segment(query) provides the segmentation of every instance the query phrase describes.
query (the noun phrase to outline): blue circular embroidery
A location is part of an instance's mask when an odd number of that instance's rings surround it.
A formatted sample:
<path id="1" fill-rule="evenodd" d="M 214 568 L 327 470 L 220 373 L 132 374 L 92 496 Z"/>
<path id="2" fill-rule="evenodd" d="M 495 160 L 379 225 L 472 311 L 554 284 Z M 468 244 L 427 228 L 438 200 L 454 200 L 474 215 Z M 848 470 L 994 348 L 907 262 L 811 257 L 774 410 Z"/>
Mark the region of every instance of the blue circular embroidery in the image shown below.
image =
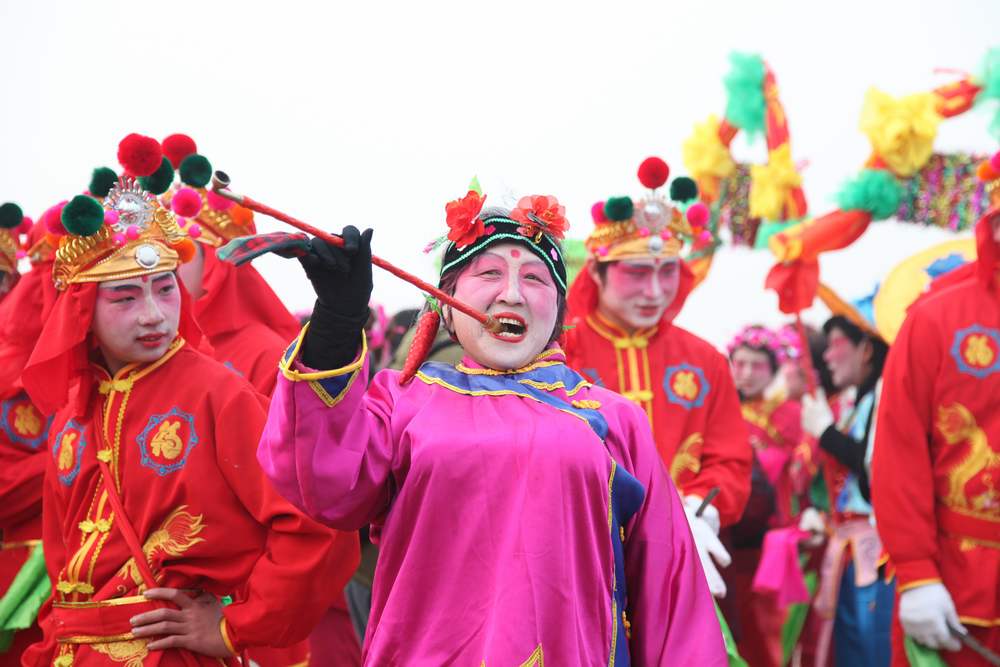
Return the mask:
<path id="1" fill-rule="evenodd" d="M 28 399 L 24 393 L 14 397 L 0 402 L 0 426 L 9 438 L 11 442 L 27 446 L 33 449 L 37 449 L 46 441 L 53 417 L 45 418 L 41 417 Z M 30 424 L 17 425 L 22 420 L 38 421 L 38 435 L 31 437 L 26 437 L 23 432 Z M 31 412 L 25 414 L 24 409 Z"/>
<path id="2" fill-rule="evenodd" d="M 687 363 L 667 367 L 664 377 L 663 384 L 669 402 L 679 405 L 687 410 L 702 406 L 710 389 L 710 385 L 702 369 Z M 685 383 L 688 386 L 674 387 L 676 382 Z"/>
<path id="3" fill-rule="evenodd" d="M 982 379 L 1000 371 L 1000 331 L 975 324 L 967 328 L 956 331 L 950 353 L 957 365 L 960 372 Z M 974 336 L 985 337 L 993 342 L 993 348 L 980 346 L 975 351 L 967 349 L 963 352 L 963 344 Z M 970 354 L 980 354 L 981 363 L 976 363 L 966 357 Z M 986 359 L 981 355 L 989 355 L 990 358 Z"/>
<path id="4" fill-rule="evenodd" d="M 67 486 L 71 485 L 79 473 L 82 459 L 82 455 L 87 443 L 83 425 L 71 418 L 56 437 L 52 452 L 58 472 L 57 476 L 60 482 Z"/>
<path id="5" fill-rule="evenodd" d="M 192 450 L 198 442 L 193 415 L 180 410 L 176 407 L 165 413 L 151 416 L 145 427 L 136 440 L 139 445 L 141 455 L 140 464 L 153 470 L 162 477 L 184 467 Z M 181 445 L 182 450 L 171 456 L 165 453 L 165 445 L 156 439 L 165 435 L 172 442 L 180 437 L 177 433 L 181 422 L 186 422 L 189 431 L 187 442 Z M 171 463 L 165 463 L 153 458 L 157 458 L 177 459 Z M 175 421 L 167 421 L 174 417 Z M 167 431 L 161 431 L 162 426 Z"/>

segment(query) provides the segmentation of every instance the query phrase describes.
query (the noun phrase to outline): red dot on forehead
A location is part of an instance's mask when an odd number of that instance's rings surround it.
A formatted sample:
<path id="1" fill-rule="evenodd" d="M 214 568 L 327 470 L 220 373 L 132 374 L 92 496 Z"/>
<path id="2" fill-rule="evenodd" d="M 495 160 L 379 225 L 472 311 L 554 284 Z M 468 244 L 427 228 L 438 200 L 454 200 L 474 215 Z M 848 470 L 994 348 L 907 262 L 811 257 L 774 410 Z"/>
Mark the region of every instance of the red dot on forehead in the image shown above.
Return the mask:
<path id="1" fill-rule="evenodd" d="M 515 259 L 520 257 L 521 253 L 521 251 L 517 249 L 511 249 L 510 253 L 511 257 L 515 258 Z"/>
<path id="2" fill-rule="evenodd" d="M 141 280 L 143 283 L 147 283 L 149 280 L 149 276 L 147 275 L 143 275 L 142 277 L 141 275 Z"/>

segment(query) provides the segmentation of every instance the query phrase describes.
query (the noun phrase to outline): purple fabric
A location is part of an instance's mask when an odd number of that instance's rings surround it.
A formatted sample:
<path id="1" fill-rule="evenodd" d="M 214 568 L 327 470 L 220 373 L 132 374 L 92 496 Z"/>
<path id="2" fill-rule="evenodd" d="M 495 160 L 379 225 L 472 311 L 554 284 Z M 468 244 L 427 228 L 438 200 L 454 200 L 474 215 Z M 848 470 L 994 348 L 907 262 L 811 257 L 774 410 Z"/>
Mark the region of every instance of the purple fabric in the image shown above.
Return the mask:
<path id="1" fill-rule="evenodd" d="M 536 400 L 516 395 L 466 395 L 419 376 L 406 386 L 400 386 L 396 371 L 381 371 L 366 391 L 367 363 L 336 404 L 328 408 L 308 382 L 279 379 L 258 454 L 261 465 L 283 495 L 309 515 L 333 527 L 351 530 L 372 522 L 380 529 L 381 543 L 364 654 L 365 664 L 505 666 L 536 663 L 539 655 L 552 665 L 607 665 L 615 626 L 624 622 L 620 611 L 612 619 L 613 550 L 609 527 L 609 483 L 613 460 L 646 487 L 644 503 L 623 529 L 632 665 L 727 665 L 722 636 L 679 497 L 657 453 L 646 416 L 637 405 L 600 387 L 586 387 L 569 396 L 563 388 L 547 389 L 566 401 L 598 401 L 610 432 L 603 443 L 585 421 Z M 561 363 L 562 353 L 553 349 L 545 360 Z M 530 370 L 516 377 L 532 379 Z"/>

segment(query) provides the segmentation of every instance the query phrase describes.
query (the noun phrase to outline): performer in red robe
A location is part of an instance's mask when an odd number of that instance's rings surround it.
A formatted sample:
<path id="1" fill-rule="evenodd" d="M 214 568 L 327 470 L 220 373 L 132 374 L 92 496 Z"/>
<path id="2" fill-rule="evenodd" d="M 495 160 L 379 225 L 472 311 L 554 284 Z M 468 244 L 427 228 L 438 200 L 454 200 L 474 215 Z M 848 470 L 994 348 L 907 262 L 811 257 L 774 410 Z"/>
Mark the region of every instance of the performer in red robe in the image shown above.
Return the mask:
<path id="1" fill-rule="evenodd" d="M 358 562 L 356 537 L 323 528 L 298 512 L 275 492 L 255 461 L 254 447 L 266 417 L 266 401 L 242 379 L 199 350 L 201 334 L 190 315 L 190 302 L 173 273 L 178 264 L 194 255 L 194 247 L 171 214 L 127 178 L 100 203 L 81 194 L 65 206 L 61 218 L 66 232 L 56 253 L 52 275 L 60 293 L 21 379 L 39 411 L 53 414 L 43 501 L 43 540 L 54 599 L 42 622 L 44 639 L 25 653 L 23 665 L 154 665 L 235 664 L 235 655 L 253 646 L 284 646 L 303 640 L 340 591 Z M 233 596 L 233 603 L 223 608 L 220 597 Z"/>
<path id="2" fill-rule="evenodd" d="M 183 219 L 186 232 L 196 243 L 197 254 L 178 268 L 178 276 L 194 300 L 194 319 L 209 341 L 214 357 L 232 371 L 245 378 L 262 394 L 270 397 L 275 387 L 279 362 L 287 346 L 299 333 L 300 325 L 259 273 L 250 263 L 237 266 L 217 259 L 217 249 L 232 239 L 256 233 L 253 212 L 205 188 L 211 169 L 206 158 L 196 152 L 197 146 L 189 136 L 176 134 L 163 139 L 166 157 L 176 169 L 177 180 L 163 196 L 161 200 Z M 360 644 L 351 624 L 345 600 L 339 597 L 317 630 L 312 652 L 320 662 L 332 652 L 341 657 L 346 649 L 356 658 L 338 657 L 339 665 L 360 665 Z M 250 657 L 262 667 L 289 667 L 307 662 L 310 652 L 309 641 L 298 646 L 281 649 L 255 649 Z M 190 168 L 201 163 L 202 169 Z"/>
<path id="3" fill-rule="evenodd" d="M 215 250 L 233 238 L 256 234 L 253 212 L 205 189 L 212 169 L 205 157 L 197 153 L 194 141 L 184 135 L 172 135 L 162 141 L 168 158 L 177 168 L 178 180 L 162 198 L 184 222 L 184 229 L 197 245 L 197 255 L 178 269 L 179 276 L 194 301 L 194 317 L 214 351 L 215 358 L 246 379 L 262 394 L 270 396 L 276 384 L 277 365 L 288 343 L 298 335 L 299 323 L 256 270 L 248 263 L 238 267 L 217 259 Z M 190 165 L 201 165 L 199 170 Z"/>
<path id="4" fill-rule="evenodd" d="M 725 595 L 725 586 L 714 564 L 727 565 L 730 557 L 717 538 L 719 528 L 739 520 L 750 492 L 751 451 L 727 359 L 707 342 L 672 323 L 692 288 L 694 275 L 679 257 L 683 235 L 692 232 L 680 209 L 654 193 L 634 205 L 629 197 L 615 197 L 593 208 L 595 228 L 587 240 L 589 259 L 571 286 L 568 297 L 570 324 L 564 340 L 568 363 L 592 381 L 624 395 L 642 406 L 651 422 L 658 451 L 684 498 L 711 590 L 717 596 Z M 670 190 L 683 192 L 686 201 L 696 198 L 697 188 L 690 179 L 676 179 Z M 662 180 L 643 179 L 648 187 L 656 188 L 666 182 L 667 166 L 660 160 Z M 719 493 L 698 518 L 694 512 L 716 487 Z"/>
<path id="5" fill-rule="evenodd" d="M 781 395 L 770 397 L 765 395 L 786 360 L 785 348 L 776 333 L 760 325 L 750 325 L 741 330 L 727 346 L 734 379 L 754 454 L 751 496 L 742 518 L 731 530 L 733 562 L 725 577 L 736 601 L 726 611 L 742 658 L 755 667 L 781 666 L 783 662 L 782 630 L 787 612 L 774 592 L 753 590 L 753 583 L 759 566 L 767 530 L 792 526 L 804 501 L 809 480 L 808 467 L 801 457 L 803 438 L 799 403 Z"/>
<path id="6" fill-rule="evenodd" d="M 907 665 L 902 635 L 933 648 L 940 648 L 947 664 L 958 666 L 987 664 L 953 635 L 953 631 L 967 632 L 996 653 L 1000 650 L 1000 395 L 1000 175 L 986 184 L 993 204 L 976 226 L 978 258 L 964 280 L 951 281 L 912 306 L 887 359 L 872 465 L 872 495 L 880 535 L 898 576 L 898 615 L 893 637 L 893 665 Z"/>
<path id="7" fill-rule="evenodd" d="M 0 638 L 0 667 L 19 665 L 21 653 L 30 645 L 41 639 L 41 632 L 34 620 L 40 606 L 49 593 L 41 563 L 41 508 L 43 479 L 47 459 L 45 446 L 50 420 L 36 409 L 20 385 L 20 375 L 57 293 L 51 281 L 52 251 L 45 234 L 43 221 L 33 225 L 28 220 L 27 255 L 32 267 L 0 303 L 0 529 L 2 536 L 0 555 L 0 608 L 4 631 Z M 16 253 L 5 254 L 12 261 L 18 258 Z M 23 570 L 16 585 L 12 585 Z"/>

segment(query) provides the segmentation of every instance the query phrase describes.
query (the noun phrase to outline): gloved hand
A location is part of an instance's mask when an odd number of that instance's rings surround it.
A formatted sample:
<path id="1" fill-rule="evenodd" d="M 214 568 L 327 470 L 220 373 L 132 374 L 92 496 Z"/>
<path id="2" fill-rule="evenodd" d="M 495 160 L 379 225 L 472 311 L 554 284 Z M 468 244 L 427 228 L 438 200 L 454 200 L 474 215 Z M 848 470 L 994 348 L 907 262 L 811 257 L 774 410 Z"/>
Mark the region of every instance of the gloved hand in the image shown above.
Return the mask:
<path id="1" fill-rule="evenodd" d="M 310 252 L 299 260 L 317 296 L 309 327 L 303 343 L 302 360 L 307 366 L 319 370 L 332 370 L 346 365 L 356 356 L 363 328 L 369 316 L 368 305 L 372 290 L 371 229 L 361 233 L 354 226 L 346 226 L 343 231 L 344 247 L 337 247 L 317 238 L 310 239 Z"/>
<path id="2" fill-rule="evenodd" d="M 817 389 L 815 395 L 807 393 L 802 396 L 801 403 L 801 418 L 803 431 L 818 439 L 828 427 L 834 424 L 834 417 L 826 396 L 822 389 Z"/>
<path id="3" fill-rule="evenodd" d="M 825 519 L 822 513 L 812 507 L 807 507 L 802 512 L 799 519 L 798 528 L 803 531 L 811 532 L 814 535 L 805 542 L 806 546 L 813 548 L 818 547 L 823 541 L 825 536 L 826 524 Z"/>
<path id="4" fill-rule="evenodd" d="M 949 623 L 959 630 L 965 632 L 965 628 L 960 624 L 952 598 L 942 583 L 932 583 L 906 590 L 899 597 L 899 619 L 906 634 L 919 643 L 931 649 L 945 649 L 958 652 L 962 648 L 961 644 L 951 633 L 948 628 Z"/>
<path id="5" fill-rule="evenodd" d="M 697 551 L 712 595 L 721 598 L 726 596 L 727 588 L 716 565 L 723 568 L 730 566 L 731 557 L 718 538 L 718 512 L 710 504 L 700 517 L 695 515 L 698 507 L 701 503 L 701 499 L 696 496 L 689 496 L 684 498 L 685 511 L 694 539 Z M 714 513 L 714 525 L 710 520 Z"/>

